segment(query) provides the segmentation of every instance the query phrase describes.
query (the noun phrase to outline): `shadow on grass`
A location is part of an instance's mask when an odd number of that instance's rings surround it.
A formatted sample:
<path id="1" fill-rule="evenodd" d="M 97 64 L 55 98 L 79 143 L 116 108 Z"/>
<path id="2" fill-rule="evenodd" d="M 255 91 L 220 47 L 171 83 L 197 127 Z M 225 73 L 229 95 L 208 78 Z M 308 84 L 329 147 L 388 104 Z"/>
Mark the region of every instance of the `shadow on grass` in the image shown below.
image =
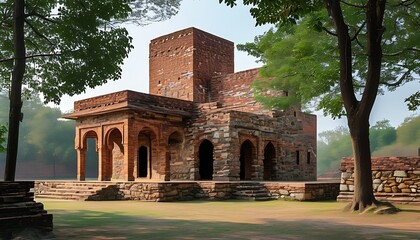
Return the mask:
<path id="1" fill-rule="evenodd" d="M 359 226 L 337 223 L 325 220 L 319 221 L 310 220 L 288 221 L 282 221 L 266 218 L 264 223 L 239 223 L 223 221 L 198 221 L 152 217 L 147 217 L 139 215 L 133 215 L 85 210 L 70 211 L 64 210 L 54 211 L 54 231 L 45 233 L 32 230 L 26 230 L 10 235 L 12 239 L 294 239 L 341 239 L 419 239 L 418 232 L 405 232 L 383 227 Z"/>

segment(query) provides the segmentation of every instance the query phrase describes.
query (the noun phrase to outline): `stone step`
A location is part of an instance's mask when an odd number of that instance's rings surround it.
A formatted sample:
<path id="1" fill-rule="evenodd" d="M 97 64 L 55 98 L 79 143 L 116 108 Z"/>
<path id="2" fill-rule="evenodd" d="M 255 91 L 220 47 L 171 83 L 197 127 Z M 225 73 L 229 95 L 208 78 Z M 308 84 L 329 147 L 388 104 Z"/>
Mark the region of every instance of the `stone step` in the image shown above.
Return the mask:
<path id="1" fill-rule="evenodd" d="M 266 191 L 252 192 L 237 191 L 232 194 L 235 196 L 271 196 L 271 194 L 270 193 Z"/>
<path id="2" fill-rule="evenodd" d="M 52 188 L 42 192 L 59 193 L 69 193 L 67 192 L 76 193 L 84 193 L 89 194 L 96 193 L 98 191 L 102 190 L 102 188 L 96 189 L 60 189 L 56 189 Z"/>
<path id="3" fill-rule="evenodd" d="M 85 199 L 90 196 L 84 196 L 66 195 L 56 195 L 44 194 L 40 194 L 36 196 L 37 200 L 39 198 L 50 199 L 54 199 L 71 200 L 85 200 Z"/>
<path id="4" fill-rule="evenodd" d="M 237 188 L 235 189 L 259 189 L 264 188 L 265 190 L 265 187 L 260 185 L 239 185 L 235 187 Z"/>
<path id="5" fill-rule="evenodd" d="M 58 183 L 48 187 L 41 186 L 36 195 L 37 198 L 64 199 L 67 200 L 86 200 L 91 199 L 101 191 L 112 185 L 111 183 L 102 183 L 98 182 L 90 183 L 71 182 L 67 183 Z"/>
<path id="6" fill-rule="evenodd" d="M 236 186 L 236 190 L 233 194 L 234 198 L 239 199 L 245 200 L 262 201 L 274 200 L 278 198 L 279 197 L 274 196 L 270 193 L 266 187 L 259 183 L 241 183 L 240 185 Z"/>

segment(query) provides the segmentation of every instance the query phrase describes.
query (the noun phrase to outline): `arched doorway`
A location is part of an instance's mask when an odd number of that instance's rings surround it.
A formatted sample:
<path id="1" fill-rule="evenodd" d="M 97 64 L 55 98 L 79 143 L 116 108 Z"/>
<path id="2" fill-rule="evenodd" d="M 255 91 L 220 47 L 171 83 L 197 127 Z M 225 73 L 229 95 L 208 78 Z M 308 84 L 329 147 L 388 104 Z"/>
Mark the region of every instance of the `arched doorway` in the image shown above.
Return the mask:
<path id="1" fill-rule="evenodd" d="M 154 156 L 158 156 L 154 145 L 156 144 L 156 136 L 152 130 L 148 128 L 144 128 L 138 135 L 138 145 L 137 166 L 136 171 L 137 169 L 137 177 L 146 178 L 152 178 L 152 165 L 153 161 L 152 160 Z"/>
<path id="2" fill-rule="evenodd" d="M 264 166 L 264 170 L 263 179 L 266 180 L 271 180 L 273 176 L 274 169 L 275 151 L 274 145 L 270 142 L 266 145 L 266 146 L 264 150 L 264 158 L 263 162 Z"/>
<path id="3" fill-rule="evenodd" d="M 122 142 L 122 135 L 119 129 L 113 128 L 109 133 L 107 139 L 108 157 L 102 160 L 106 162 L 104 162 L 103 167 L 104 174 L 103 175 L 104 180 L 119 179 L 124 179 L 123 173 L 124 159 L 124 148 Z"/>
<path id="4" fill-rule="evenodd" d="M 138 177 L 147 177 L 148 167 L 148 154 L 147 147 L 143 146 L 141 146 L 138 151 Z"/>
<path id="5" fill-rule="evenodd" d="M 213 151 L 214 147 L 212 143 L 208 140 L 205 140 L 200 144 L 199 149 L 199 171 L 200 179 L 203 180 L 212 180 L 213 176 Z"/>
<path id="6" fill-rule="evenodd" d="M 85 134 L 84 138 L 85 154 L 85 159 L 84 166 L 80 166 L 85 170 L 85 180 L 98 180 L 99 164 L 99 158 L 98 149 L 97 142 L 98 144 L 98 139 L 97 135 L 95 131 L 90 131 Z"/>
<path id="7" fill-rule="evenodd" d="M 243 180 L 251 180 L 252 174 L 252 163 L 254 158 L 255 160 L 255 148 L 253 144 L 248 140 L 247 140 L 242 143 L 240 153 L 240 179 Z"/>
<path id="8" fill-rule="evenodd" d="M 166 159 L 165 174 L 165 180 L 178 179 L 180 179 L 183 171 L 185 170 L 184 168 L 179 166 L 183 166 L 183 164 L 178 163 L 182 163 L 181 154 L 182 148 L 182 144 L 183 140 L 182 135 L 178 132 L 174 132 L 169 136 L 168 141 L 168 150 Z"/>

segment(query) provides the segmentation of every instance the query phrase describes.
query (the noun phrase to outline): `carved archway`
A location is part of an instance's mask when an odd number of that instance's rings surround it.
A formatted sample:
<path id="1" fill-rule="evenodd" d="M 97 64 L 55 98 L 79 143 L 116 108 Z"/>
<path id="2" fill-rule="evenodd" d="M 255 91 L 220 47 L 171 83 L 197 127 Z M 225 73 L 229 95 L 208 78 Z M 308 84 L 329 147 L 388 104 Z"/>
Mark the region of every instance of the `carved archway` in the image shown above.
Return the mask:
<path id="1" fill-rule="evenodd" d="M 274 170 L 275 164 L 275 158 L 276 154 L 275 153 L 275 149 L 274 145 L 270 142 L 269 142 L 264 149 L 264 157 L 263 162 L 264 168 L 263 179 L 266 180 L 272 180 L 274 174 L 275 168 Z"/>
<path id="2" fill-rule="evenodd" d="M 78 156 L 78 180 L 87 180 L 98 179 L 99 171 L 98 138 L 98 134 L 93 130 L 89 130 L 85 132 L 82 138 L 82 147 L 79 151 Z"/>
<path id="3" fill-rule="evenodd" d="M 252 164 L 254 160 L 255 158 L 256 160 L 256 152 L 255 147 L 250 140 L 246 140 L 241 144 L 240 155 L 240 179 L 243 180 L 251 180 L 252 178 Z"/>
<path id="4" fill-rule="evenodd" d="M 124 149 L 122 135 L 121 131 L 117 128 L 111 128 L 106 135 L 105 143 L 106 149 L 106 156 L 103 156 L 102 163 L 102 168 L 103 174 L 102 178 L 105 180 L 118 179 L 124 179 L 123 173 L 124 165 Z"/>

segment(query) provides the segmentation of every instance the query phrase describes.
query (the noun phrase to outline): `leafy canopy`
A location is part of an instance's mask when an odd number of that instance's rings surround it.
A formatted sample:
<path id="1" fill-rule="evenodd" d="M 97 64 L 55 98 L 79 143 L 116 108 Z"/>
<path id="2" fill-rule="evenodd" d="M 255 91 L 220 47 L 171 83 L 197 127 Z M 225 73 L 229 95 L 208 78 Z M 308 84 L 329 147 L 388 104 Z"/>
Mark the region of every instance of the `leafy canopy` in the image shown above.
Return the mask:
<path id="1" fill-rule="evenodd" d="M 264 66 L 261 70 L 261 78 L 254 83 L 254 91 L 257 99 L 267 106 L 282 109 L 298 103 L 303 105 L 314 104 L 317 110 L 323 109 L 324 113 L 336 117 L 344 115 L 343 101 L 340 92 L 339 77 L 340 61 L 334 27 L 321 1 L 290 1 L 244 0 L 244 4 L 253 6 L 250 10 L 258 24 L 269 23 L 277 23 L 276 27 L 270 30 L 263 35 L 256 37 L 254 42 L 239 45 L 238 49 L 246 51 L 263 62 Z M 381 42 L 383 51 L 379 93 L 388 90 L 392 91 L 405 83 L 418 80 L 420 72 L 420 52 L 419 48 L 420 36 L 418 29 L 420 25 L 419 1 L 406 1 L 411 3 L 403 4 L 399 1 L 388 1 L 385 12 L 383 37 Z M 361 96 L 365 88 L 368 71 L 367 41 L 366 14 L 362 1 L 348 1 L 341 4 L 345 21 L 349 28 L 349 33 L 352 39 L 352 80 L 356 96 Z M 415 110 L 419 104 L 420 91 L 418 91 L 406 99 L 411 110 Z M 284 89 L 289 92 L 288 97 L 267 94 L 267 91 Z M 223 1 L 231 6 L 235 4 L 234 0 Z"/>
<path id="2" fill-rule="evenodd" d="M 132 40 L 125 28 L 118 24 L 124 22 L 146 23 L 163 19 L 176 14 L 180 0 L 163 1 L 159 0 L 146 1 L 142 0 L 131 1 L 98 0 L 80 1 L 58 0 L 26 0 L 25 5 L 25 42 L 27 59 L 25 76 L 23 82 L 24 89 L 23 93 L 28 95 L 42 93 L 45 101 L 59 103 L 63 94 L 75 95 L 84 92 L 87 87 L 91 88 L 120 78 L 123 61 L 133 47 L 131 44 Z M 0 1 L 0 22 L 1 28 L 0 39 L 0 88 L 4 93 L 10 89 L 11 73 L 13 66 L 13 50 L 14 46 L 13 37 L 13 0 Z"/>

